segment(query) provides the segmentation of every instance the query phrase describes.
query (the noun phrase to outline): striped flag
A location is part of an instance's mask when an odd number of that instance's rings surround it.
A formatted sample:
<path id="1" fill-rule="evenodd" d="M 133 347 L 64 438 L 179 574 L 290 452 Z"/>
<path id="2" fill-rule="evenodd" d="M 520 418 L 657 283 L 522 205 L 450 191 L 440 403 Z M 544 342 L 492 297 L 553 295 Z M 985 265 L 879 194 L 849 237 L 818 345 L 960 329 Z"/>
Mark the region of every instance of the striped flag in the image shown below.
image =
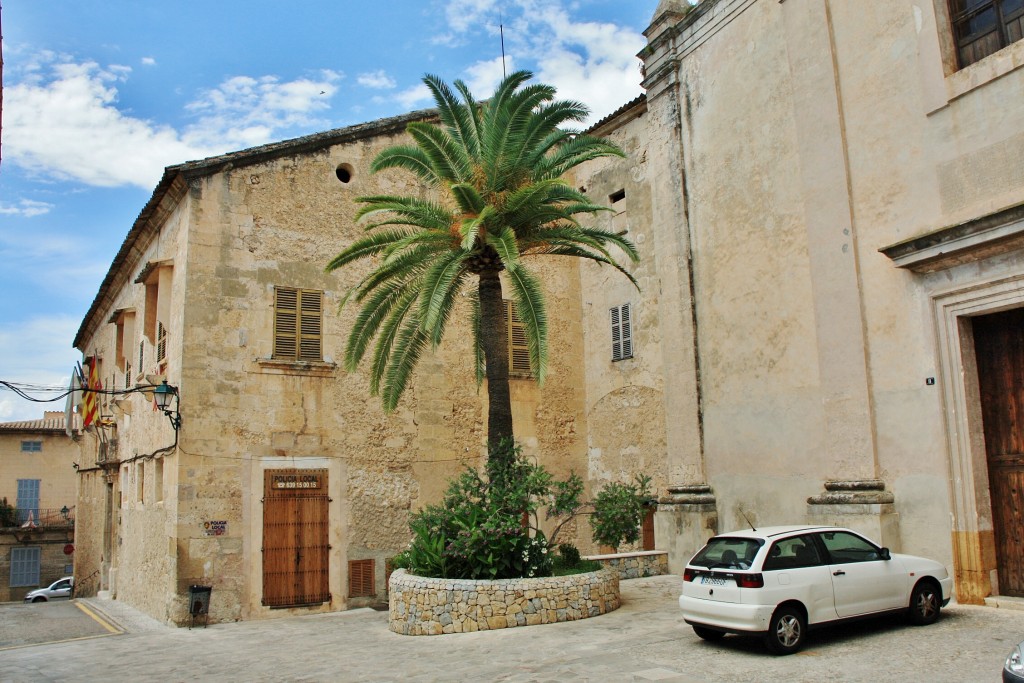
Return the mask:
<path id="1" fill-rule="evenodd" d="M 88 376 L 84 383 L 87 390 L 83 392 L 83 427 L 87 428 L 98 421 L 98 396 L 94 392 L 103 389 L 98 374 L 98 359 L 94 357 L 86 360 L 86 367 L 88 372 Z"/>

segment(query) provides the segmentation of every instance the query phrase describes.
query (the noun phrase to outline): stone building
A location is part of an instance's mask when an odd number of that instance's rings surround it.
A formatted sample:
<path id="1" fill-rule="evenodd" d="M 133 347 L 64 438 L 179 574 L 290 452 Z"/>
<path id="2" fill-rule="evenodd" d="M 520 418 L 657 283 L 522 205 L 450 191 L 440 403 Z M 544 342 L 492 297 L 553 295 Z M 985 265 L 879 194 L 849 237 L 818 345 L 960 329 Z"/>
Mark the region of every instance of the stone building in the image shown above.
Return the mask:
<path id="1" fill-rule="evenodd" d="M 1024 593 L 1019 512 L 1012 499 L 1021 482 L 1020 393 L 1024 264 L 1020 252 L 1024 213 L 1024 51 L 1018 15 L 1002 0 L 971 3 L 1005 11 L 992 29 L 954 0 L 897 0 L 880 4 L 837 0 L 663 0 L 655 12 L 641 56 L 645 94 L 597 124 L 593 131 L 620 143 L 628 157 L 593 161 L 569 179 L 611 210 L 595 220 L 626 233 L 640 247 L 639 292 L 606 267 L 554 261 L 544 266 L 553 324 L 552 369 L 543 389 L 525 378 L 512 386 L 517 433 L 527 452 L 558 473 L 581 472 L 590 490 L 646 472 L 660 495 L 654 537 L 676 572 L 709 534 L 751 524 L 838 523 L 864 531 L 895 550 L 936 557 L 953 569 L 960 601 Z M 125 240 L 74 342 L 85 356 L 98 359 L 105 386 L 140 387 L 166 380 L 180 391 L 180 431 L 139 391 L 102 405 L 110 424 L 84 439 L 77 572 L 99 571 L 104 589 L 159 618 L 184 622 L 189 585 L 213 585 L 213 619 L 265 618 L 295 609 L 341 610 L 383 596 L 385 560 L 406 544 L 408 511 L 438 499 L 448 476 L 481 462 L 485 412 L 466 361 L 467 339 L 456 332 L 419 367 L 412 389 L 394 414 L 385 415 L 368 393 L 366 375 L 337 365 L 348 325 L 338 300 L 359 272 L 323 273 L 323 265 L 358 233 L 353 197 L 378 192 L 425 192 L 403 174 L 368 175 L 368 163 L 379 150 L 402 139 L 405 124 L 430 114 L 419 112 L 169 168 Z"/>
<path id="2" fill-rule="evenodd" d="M 75 464 L 80 455 L 78 446 L 66 431 L 65 413 L 47 411 L 42 419 L 0 423 L 0 602 L 21 600 L 26 593 L 72 573 L 74 561 L 73 546 L 77 480 Z"/>

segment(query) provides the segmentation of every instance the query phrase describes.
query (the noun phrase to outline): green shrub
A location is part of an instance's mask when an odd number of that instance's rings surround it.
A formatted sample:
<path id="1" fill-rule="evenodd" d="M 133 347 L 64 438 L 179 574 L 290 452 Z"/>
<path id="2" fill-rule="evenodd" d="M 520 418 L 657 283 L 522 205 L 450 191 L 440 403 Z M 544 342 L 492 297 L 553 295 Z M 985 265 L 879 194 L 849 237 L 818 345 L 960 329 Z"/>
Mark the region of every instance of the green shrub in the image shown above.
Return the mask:
<path id="1" fill-rule="evenodd" d="M 594 542 L 616 548 L 623 542 L 634 543 L 639 539 L 644 510 L 644 503 L 651 498 L 648 488 L 651 478 L 639 474 L 633 484 L 612 483 L 607 485 L 597 496 L 594 502 L 594 511 L 591 521 Z"/>

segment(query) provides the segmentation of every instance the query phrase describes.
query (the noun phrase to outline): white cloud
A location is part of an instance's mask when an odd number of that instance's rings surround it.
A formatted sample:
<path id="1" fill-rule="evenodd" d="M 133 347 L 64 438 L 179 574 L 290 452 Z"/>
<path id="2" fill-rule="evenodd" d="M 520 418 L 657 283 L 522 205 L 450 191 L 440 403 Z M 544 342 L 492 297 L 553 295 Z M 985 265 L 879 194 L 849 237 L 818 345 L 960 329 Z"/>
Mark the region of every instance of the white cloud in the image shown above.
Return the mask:
<path id="1" fill-rule="evenodd" d="M 128 115 L 119 110 L 117 85 L 129 78 L 131 68 L 118 65 L 103 67 L 94 62 L 78 62 L 44 51 L 22 69 L 23 79 L 5 87 L 5 159 L 43 177 L 107 187 L 133 184 L 150 190 L 159 179 L 165 166 L 265 143 L 277 139 L 294 129 L 324 124 L 315 116 L 328 109 L 342 74 L 324 70 L 315 77 L 283 82 L 275 76 L 229 78 L 216 88 L 206 91 L 187 108 L 196 115 L 196 122 L 182 131 Z"/>
<path id="2" fill-rule="evenodd" d="M 410 110 L 431 106 L 433 102 L 431 94 L 426 85 L 421 83 L 413 87 L 399 93 L 394 97 L 401 105 Z"/>
<path id="3" fill-rule="evenodd" d="M 25 199 L 21 199 L 18 203 L 13 205 L 4 202 L 0 202 L 0 214 L 22 216 L 27 218 L 48 214 L 54 205 L 48 203 Z"/>
<path id="4" fill-rule="evenodd" d="M 505 26 L 504 36 L 508 71 L 513 71 L 512 62 L 534 71 L 538 80 L 556 86 L 559 98 L 583 101 L 592 110 L 592 116 L 582 125 L 587 125 L 610 113 L 641 93 L 639 63 L 636 54 L 645 44 L 643 36 L 636 31 L 611 23 L 575 21 L 567 7 L 568 3 L 557 0 L 514 0 L 501 5 L 502 17 L 498 17 L 499 5 L 493 0 L 449 0 L 446 8 L 450 28 L 459 33 L 482 30 L 495 34 L 500 20 Z M 468 68 L 464 78 L 478 98 L 488 97 L 497 83 L 494 74 L 496 65 L 500 67 L 500 59 L 478 63 Z"/>
<path id="5" fill-rule="evenodd" d="M 377 71 L 361 74 L 357 78 L 357 82 L 362 86 L 374 89 L 391 89 L 396 87 L 396 81 L 383 70 L 377 70 Z"/>
<path id="6" fill-rule="evenodd" d="M 153 66 L 157 63 L 155 59 L 151 57 L 144 57 L 139 61 L 145 66 Z"/>
<path id="7" fill-rule="evenodd" d="M 74 365 L 82 355 L 71 346 L 80 321 L 69 316 L 40 316 L 22 321 L 6 321 L 0 331 L 0 379 L 10 382 L 38 385 L 57 386 L 67 386 Z M 41 419 L 45 410 L 64 410 L 64 400 L 47 403 L 30 402 L 5 389 L 0 389 L 0 421 L 13 421 Z M 46 398 L 53 395 L 32 394 L 39 398 Z"/>
<path id="8" fill-rule="evenodd" d="M 171 128 L 124 115 L 117 108 L 117 82 L 125 80 L 130 70 L 126 67 L 103 68 L 94 62 L 75 63 L 46 53 L 31 67 L 26 78 L 5 88 L 5 150 L 7 159 L 33 173 L 61 180 L 75 180 L 91 185 L 108 187 L 135 184 L 149 189 L 157 182 L 165 165 L 206 156 L 211 150 L 187 143 Z"/>

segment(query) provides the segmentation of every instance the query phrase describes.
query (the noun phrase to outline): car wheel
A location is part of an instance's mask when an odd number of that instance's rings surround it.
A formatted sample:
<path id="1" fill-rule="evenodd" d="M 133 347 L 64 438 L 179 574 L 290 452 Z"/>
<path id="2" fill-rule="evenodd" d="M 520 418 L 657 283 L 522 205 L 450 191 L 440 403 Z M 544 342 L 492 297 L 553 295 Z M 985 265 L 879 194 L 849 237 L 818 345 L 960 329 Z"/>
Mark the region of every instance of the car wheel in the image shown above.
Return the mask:
<path id="1" fill-rule="evenodd" d="M 921 581 L 914 588 L 911 594 L 909 609 L 909 617 L 912 624 L 919 625 L 927 625 L 933 623 L 939 618 L 941 606 L 941 596 L 938 588 L 931 581 Z"/>
<path id="2" fill-rule="evenodd" d="M 771 617 L 765 639 L 767 647 L 776 654 L 784 655 L 793 653 L 800 649 L 804 641 L 807 627 L 805 618 L 799 609 L 791 606 L 782 606 L 777 609 Z"/>
<path id="3" fill-rule="evenodd" d="M 34 603 L 43 602 L 47 601 L 45 597 L 40 596 L 36 596 L 32 601 Z"/>
<path id="4" fill-rule="evenodd" d="M 715 641 L 719 640 L 725 636 L 725 632 L 698 626 L 692 626 L 693 629 L 697 636 L 706 641 Z"/>

